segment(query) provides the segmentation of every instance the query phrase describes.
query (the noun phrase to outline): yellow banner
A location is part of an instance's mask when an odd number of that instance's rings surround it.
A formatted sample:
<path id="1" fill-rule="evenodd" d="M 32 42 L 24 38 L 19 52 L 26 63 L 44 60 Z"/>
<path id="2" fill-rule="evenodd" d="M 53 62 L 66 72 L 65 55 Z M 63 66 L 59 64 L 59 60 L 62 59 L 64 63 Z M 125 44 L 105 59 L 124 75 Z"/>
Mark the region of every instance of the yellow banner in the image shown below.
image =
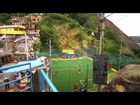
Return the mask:
<path id="1" fill-rule="evenodd" d="M 74 50 L 67 50 L 63 49 L 62 52 L 63 53 L 67 53 L 74 52 Z"/>

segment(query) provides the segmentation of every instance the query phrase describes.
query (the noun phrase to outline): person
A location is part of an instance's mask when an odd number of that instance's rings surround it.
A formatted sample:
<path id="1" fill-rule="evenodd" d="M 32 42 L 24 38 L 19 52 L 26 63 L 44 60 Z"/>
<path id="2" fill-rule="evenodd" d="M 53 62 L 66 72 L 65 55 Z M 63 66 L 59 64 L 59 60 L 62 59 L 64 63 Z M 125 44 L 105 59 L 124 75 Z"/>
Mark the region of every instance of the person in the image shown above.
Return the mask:
<path id="1" fill-rule="evenodd" d="M 81 73 L 81 68 L 79 68 L 79 73 Z"/>
<path id="2" fill-rule="evenodd" d="M 9 84 L 6 84 L 5 87 L 6 90 L 10 89 L 9 88 Z M 5 83 L 10 81 L 9 80 L 7 77 L 6 77 L 4 80 Z"/>
<path id="3" fill-rule="evenodd" d="M 87 89 L 85 85 L 84 87 L 83 87 L 81 92 L 87 92 Z"/>
<path id="4" fill-rule="evenodd" d="M 74 91 L 77 90 L 78 84 L 76 83 L 74 83 Z"/>
<path id="5" fill-rule="evenodd" d="M 88 78 L 86 76 L 84 79 L 85 85 L 86 85 Z"/>
<path id="6" fill-rule="evenodd" d="M 58 77 L 58 70 L 56 70 L 56 74 Z"/>
<path id="7" fill-rule="evenodd" d="M 80 87 L 79 90 L 80 93 L 82 91 L 82 87 Z"/>
<path id="8" fill-rule="evenodd" d="M 79 73 L 81 73 L 81 67 L 79 65 Z"/>
<path id="9" fill-rule="evenodd" d="M 110 69 L 113 67 L 111 66 L 113 65 L 109 64 L 106 66 Z"/>
<path id="10" fill-rule="evenodd" d="M 74 92 L 78 92 L 78 90 L 76 89 L 74 89 Z"/>
<path id="11" fill-rule="evenodd" d="M 16 79 L 19 81 L 16 82 L 16 83 L 18 87 L 19 88 L 20 88 L 20 84 L 21 80 L 18 80 L 18 79 L 21 79 L 21 76 L 16 77 L 18 78 Z"/>
<path id="12" fill-rule="evenodd" d="M 30 75 L 30 71 L 28 70 L 27 69 L 25 73 L 28 77 Z"/>
<path id="13" fill-rule="evenodd" d="M 14 81 L 15 80 L 17 79 L 17 75 L 15 73 L 14 77 Z M 16 86 L 16 82 L 15 82 L 15 86 Z"/>
<path id="14" fill-rule="evenodd" d="M 49 75 L 50 68 L 48 66 L 46 69 L 46 74 Z"/>

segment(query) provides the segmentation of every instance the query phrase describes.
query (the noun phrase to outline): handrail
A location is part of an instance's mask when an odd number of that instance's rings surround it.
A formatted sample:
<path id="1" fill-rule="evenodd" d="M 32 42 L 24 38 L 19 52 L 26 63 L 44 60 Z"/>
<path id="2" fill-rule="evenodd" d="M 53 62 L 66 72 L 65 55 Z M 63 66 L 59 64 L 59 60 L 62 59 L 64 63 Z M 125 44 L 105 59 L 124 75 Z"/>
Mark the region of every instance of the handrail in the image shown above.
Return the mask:
<path id="1" fill-rule="evenodd" d="M 52 92 L 58 92 L 58 91 L 52 82 L 42 69 L 40 70 L 41 78 L 41 86 L 42 92 L 45 92 L 44 82 L 44 78 L 45 79 L 49 86 Z"/>
<path id="2" fill-rule="evenodd" d="M 31 70 L 32 72 L 31 63 L 26 63 L 22 64 L 14 65 L 3 67 L 0 68 L 0 71 L 10 69 L 8 68 L 13 68 L 26 65 L 29 65 L 30 69 L 30 75 L 25 77 L 21 77 L 23 78 L 17 80 L 13 80 L 9 82 L 1 84 L 0 83 L 0 87 L 3 86 L 8 85 L 6 84 L 10 84 L 23 79 L 25 78 L 32 77 L 32 73 Z M 20 91 L 21 92 L 23 92 L 31 88 L 32 93 L 33 91 L 33 84 L 32 79 L 30 79 L 31 81 L 31 86 L 30 87 L 26 87 L 26 88 Z"/>
<path id="3" fill-rule="evenodd" d="M 28 65 L 29 64 L 30 66 L 30 63 L 25 63 L 23 64 L 17 64 L 19 65 L 15 64 L 17 65 L 5 66 L 0 68 L 0 72 L 2 70 L 6 70 L 10 68 L 13 68 L 21 66 Z"/>

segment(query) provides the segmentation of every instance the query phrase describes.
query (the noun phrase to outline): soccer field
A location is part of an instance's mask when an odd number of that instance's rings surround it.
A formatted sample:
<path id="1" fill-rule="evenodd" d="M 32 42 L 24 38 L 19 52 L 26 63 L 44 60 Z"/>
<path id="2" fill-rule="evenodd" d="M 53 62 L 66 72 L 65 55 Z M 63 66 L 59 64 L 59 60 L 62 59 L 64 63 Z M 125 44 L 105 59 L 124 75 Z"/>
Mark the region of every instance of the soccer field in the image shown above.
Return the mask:
<path id="1" fill-rule="evenodd" d="M 52 81 L 54 85 L 55 85 L 59 92 L 72 92 L 74 91 L 73 86 L 76 81 L 78 85 L 78 90 L 79 88 L 84 86 L 84 78 L 87 77 L 88 79 L 87 85 L 86 83 L 87 88 L 93 88 L 93 61 L 88 59 L 73 60 L 73 61 L 71 60 L 66 59 L 62 60 L 56 60 L 58 61 L 53 60 L 52 63 Z M 79 65 L 81 68 L 81 73 L 79 73 Z M 56 71 L 58 71 L 58 76 L 56 75 Z"/>

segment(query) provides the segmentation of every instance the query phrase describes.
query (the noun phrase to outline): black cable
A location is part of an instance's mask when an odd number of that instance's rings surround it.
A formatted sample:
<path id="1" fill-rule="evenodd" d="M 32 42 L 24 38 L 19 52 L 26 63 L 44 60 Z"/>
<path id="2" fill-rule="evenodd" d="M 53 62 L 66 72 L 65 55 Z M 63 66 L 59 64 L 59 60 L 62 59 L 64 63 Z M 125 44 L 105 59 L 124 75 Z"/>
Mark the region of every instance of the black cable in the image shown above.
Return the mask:
<path id="1" fill-rule="evenodd" d="M 118 20 L 119 21 L 114 22 L 116 23 L 120 21 L 130 15 L 130 13 L 127 15 L 126 15 Z"/>

